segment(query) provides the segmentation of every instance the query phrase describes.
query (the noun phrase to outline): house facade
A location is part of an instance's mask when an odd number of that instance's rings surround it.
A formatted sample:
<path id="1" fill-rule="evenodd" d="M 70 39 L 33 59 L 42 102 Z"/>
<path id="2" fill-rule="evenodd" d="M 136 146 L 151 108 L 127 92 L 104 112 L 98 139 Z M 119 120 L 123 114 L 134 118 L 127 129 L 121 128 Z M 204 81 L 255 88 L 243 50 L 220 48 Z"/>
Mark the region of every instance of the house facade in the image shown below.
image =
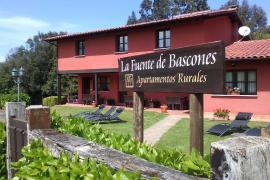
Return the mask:
<path id="1" fill-rule="evenodd" d="M 56 43 L 58 51 L 57 69 L 60 82 L 60 77 L 64 75 L 73 75 L 78 77 L 78 102 L 83 103 L 91 101 L 113 105 L 132 105 L 132 92 L 119 92 L 119 86 L 118 59 L 125 57 L 166 50 L 172 48 L 178 48 L 216 41 L 223 40 L 226 46 L 226 80 L 225 85 L 231 93 L 233 87 L 241 93 L 214 95 L 208 94 L 204 95 L 204 103 L 205 111 L 211 112 L 218 108 L 227 108 L 233 112 L 242 111 L 250 111 L 256 114 L 270 114 L 270 107 L 267 107 L 267 101 L 270 101 L 270 84 L 266 81 L 270 76 L 270 49 L 265 48 L 265 44 L 270 45 L 269 40 L 261 41 L 239 41 L 238 29 L 242 24 L 237 14 L 237 8 L 230 8 L 223 10 L 210 10 L 176 16 L 170 19 L 161 20 L 120 27 L 101 30 L 58 36 L 46 39 L 47 42 Z M 185 93 L 165 93 L 167 92 L 153 93 L 145 93 L 145 105 L 151 107 L 158 107 L 163 104 L 167 104 L 172 109 L 189 109 L 189 94 Z"/>

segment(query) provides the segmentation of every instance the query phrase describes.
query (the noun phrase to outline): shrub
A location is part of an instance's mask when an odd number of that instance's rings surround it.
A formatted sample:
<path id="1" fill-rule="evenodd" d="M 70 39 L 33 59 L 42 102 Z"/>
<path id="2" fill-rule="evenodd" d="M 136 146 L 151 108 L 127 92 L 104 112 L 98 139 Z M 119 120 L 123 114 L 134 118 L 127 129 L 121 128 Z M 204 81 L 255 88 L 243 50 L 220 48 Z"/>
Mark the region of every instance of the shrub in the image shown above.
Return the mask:
<path id="1" fill-rule="evenodd" d="M 4 124 L 0 122 L 0 180 L 1 178 L 5 179 L 6 177 L 6 155 L 5 157 L 6 151 L 6 139 L 5 126 Z"/>
<path id="2" fill-rule="evenodd" d="M 81 117 L 81 118 L 70 117 L 66 119 L 60 116 L 55 112 L 53 112 L 52 117 L 52 127 L 62 132 L 67 133 L 78 136 L 102 145 L 122 151 L 122 152 L 140 157 L 149 161 L 164 165 L 181 171 L 187 174 L 203 177 L 210 177 L 210 165 L 198 152 L 194 151 L 190 155 L 183 153 L 180 149 L 171 150 L 159 149 L 133 139 L 128 135 L 121 135 L 105 131 L 98 125 L 95 125 Z"/>
<path id="3" fill-rule="evenodd" d="M 0 94 L 0 109 L 3 109 L 5 106 L 6 102 L 17 102 L 17 93 L 12 93 L 8 94 Z M 20 93 L 20 101 L 24 102 L 27 104 L 25 105 L 30 105 L 30 100 L 31 100 L 29 95 L 24 93 Z"/>
<path id="4" fill-rule="evenodd" d="M 216 109 L 214 113 L 214 116 L 221 118 L 225 118 L 224 119 L 229 117 L 229 115 L 230 111 L 228 109 L 224 109 L 218 108 L 220 109 Z"/>
<path id="5" fill-rule="evenodd" d="M 76 153 L 73 159 L 71 154 L 66 152 L 62 152 L 58 158 L 53 157 L 51 153 L 45 148 L 39 140 L 33 141 L 22 149 L 22 153 L 24 157 L 19 160 L 19 161 L 12 164 L 13 169 L 17 171 L 14 179 L 77 179 L 116 179 L 137 180 L 141 179 L 141 175 L 139 173 L 135 173 L 123 170 L 113 170 L 112 168 L 108 167 L 101 163 L 97 163 L 97 162 L 89 158 L 80 161 Z"/>
<path id="6" fill-rule="evenodd" d="M 48 96 L 50 97 L 43 98 L 42 103 L 44 106 L 50 106 L 50 107 L 58 104 L 58 97 L 56 96 Z M 65 104 L 67 101 L 67 97 L 65 96 L 61 96 L 61 104 Z"/>

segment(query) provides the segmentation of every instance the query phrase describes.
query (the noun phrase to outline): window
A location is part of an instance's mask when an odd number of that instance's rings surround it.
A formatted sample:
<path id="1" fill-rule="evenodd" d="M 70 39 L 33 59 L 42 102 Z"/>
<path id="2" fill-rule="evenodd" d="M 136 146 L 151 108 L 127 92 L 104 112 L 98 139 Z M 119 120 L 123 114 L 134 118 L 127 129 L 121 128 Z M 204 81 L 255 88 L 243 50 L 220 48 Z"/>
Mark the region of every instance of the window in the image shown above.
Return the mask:
<path id="1" fill-rule="evenodd" d="M 170 46 L 170 30 L 162 30 L 157 32 L 156 47 L 159 48 L 169 48 Z"/>
<path id="2" fill-rule="evenodd" d="M 117 41 L 117 51 L 120 52 L 124 52 L 128 51 L 128 36 L 126 35 L 122 36 L 118 36 Z"/>
<path id="3" fill-rule="evenodd" d="M 76 42 L 76 55 L 79 56 L 85 55 L 85 41 L 83 40 L 79 40 L 77 41 Z"/>
<path id="4" fill-rule="evenodd" d="M 237 87 L 240 89 L 240 94 L 247 95 L 253 95 L 257 94 L 257 90 L 256 71 L 242 71 L 238 70 L 240 71 L 232 71 L 226 72 L 225 86 L 228 88 L 232 88 Z"/>
<path id="5" fill-rule="evenodd" d="M 109 91 L 110 79 L 107 77 L 99 77 L 98 82 L 98 90 L 103 91 Z"/>

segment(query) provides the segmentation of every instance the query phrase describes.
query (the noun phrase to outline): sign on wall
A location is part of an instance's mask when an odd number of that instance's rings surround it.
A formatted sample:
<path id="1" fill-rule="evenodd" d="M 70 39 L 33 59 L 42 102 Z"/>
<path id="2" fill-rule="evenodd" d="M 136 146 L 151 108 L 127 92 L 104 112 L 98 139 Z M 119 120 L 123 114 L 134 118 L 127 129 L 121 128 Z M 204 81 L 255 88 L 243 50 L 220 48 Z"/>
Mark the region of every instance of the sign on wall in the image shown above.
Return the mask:
<path id="1" fill-rule="evenodd" d="M 215 42 L 188 47 L 174 49 L 136 56 L 119 59 L 119 84 L 121 92 L 129 90 L 132 91 L 171 92 L 203 93 L 210 93 L 215 94 L 224 93 L 224 79 L 225 73 L 224 69 L 225 65 L 225 57 L 224 42 L 219 41 Z"/>

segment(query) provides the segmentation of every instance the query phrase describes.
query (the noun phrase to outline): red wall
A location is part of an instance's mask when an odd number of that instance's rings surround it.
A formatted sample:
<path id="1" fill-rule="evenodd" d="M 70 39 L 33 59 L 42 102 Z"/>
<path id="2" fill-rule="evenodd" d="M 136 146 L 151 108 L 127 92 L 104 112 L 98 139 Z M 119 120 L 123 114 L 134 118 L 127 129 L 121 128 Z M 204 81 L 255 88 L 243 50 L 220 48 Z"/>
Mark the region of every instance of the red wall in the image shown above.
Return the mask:
<path id="1" fill-rule="evenodd" d="M 231 43 L 234 38 L 234 35 L 238 27 L 232 24 L 231 20 L 226 16 L 219 17 L 215 17 L 207 19 L 192 20 L 187 22 L 179 23 L 173 23 L 169 25 L 160 25 L 141 29 L 131 30 L 124 32 L 118 32 L 102 34 L 98 34 L 85 37 L 86 45 L 86 56 L 80 57 L 75 56 L 75 39 L 67 39 L 58 41 L 58 71 L 77 70 L 89 70 L 113 68 L 118 68 L 118 59 L 122 57 L 131 56 L 155 51 L 155 36 L 156 30 L 167 28 L 171 29 L 171 47 L 174 48 L 193 45 L 203 43 L 220 40 L 224 40 L 226 44 Z M 129 42 L 129 49 L 128 53 L 115 53 L 116 39 L 116 35 L 128 34 Z"/>
<path id="2" fill-rule="evenodd" d="M 106 77 L 108 77 L 110 80 L 109 91 L 98 91 L 99 98 L 106 99 L 113 99 L 117 102 L 116 103 L 118 102 L 118 93 L 119 89 L 118 82 L 118 73 L 101 73 L 103 74 L 99 74 L 99 76 Z M 92 74 L 82 74 L 78 76 L 78 98 L 79 102 L 82 102 L 82 81 L 83 77 L 88 77 L 92 78 L 90 85 L 90 92 L 92 88 L 93 90 L 94 88 L 94 75 Z M 94 95 L 94 90 L 93 93 Z"/>
<path id="3" fill-rule="evenodd" d="M 252 62 L 248 61 L 241 63 L 237 63 L 234 68 L 231 67 L 231 63 L 227 63 L 227 69 L 234 69 L 241 70 L 239 69 L 253 70 L 257 70 L 257 96 L 241 96 L 243 95 L 238 96 L 224 95 L 225 96 L 205 95 L 204 97 L 205 107 L 204 107 L 206 112 L 212 112 L 218 108 L 224 108 L 228 109 L 232 112 L 246 111 L 251 112 L 255 114 L 262 115 L 266 115 L 270 114 L 270 106 L 268 105 L 270 101 L 270 85 L 269 81 L 270 75 L 270 62 Z"/>
<path id="4" fill-rule="evenodd" d="M 220 16 L 207 19 L 201 19 L 180 23 L 173 23 L 170 25 L 164 26 L 155 26 L 142 29 L 130 30 L 126 32 L 99 34 L 86 36 L 86 56 L 82 57 L 75 57 L 75 39 L 69 39 L 58 41 L 58 71 L 75 70 L 89 70 L 118 68 L 118 58 L 151 52 L 155 51 L 155 33 L 157 29 L 170 28 L 171 30 L 171 47 L 173 48 L 187 46 L 219 40 L 224 40 L 227 45 L 239 39 L 237 33 L 238 25 L 234 23 L 226 16 Z M 246 63 L 239 63 L 233 68 L 242 69 L 257 69 L 257 82 L 258 92 L 257 96 L 235 96 L 222 96 L 205 95 L 205 111 L 213 111 L 217 108 L 226 108 L 234 112 L 243 111 L 250 111 L 256 114 L 270 114 L 270 106 L 266 105 L 266 102 L 270 102 L 270 83 L 267 83 L 270 76 L 270 67 L 269 63 L 263 63 L 250 62 Z M 118 82 L 117 73 L 113 74 L 103 74 L 111 77 L 111 89 L 107 92 L 99 92 L 100 98 L 112 98 L 118 101 Z M 121 34 L 128 34 L 129 42 L 129 49 L 128 53 L 115 53 L 115 40 L 116 36 Z M 146 98 L 154 97 L 162 103 L 166 103 L 166 96 L 176 95 L 179 96 L 183 96 L 186 94 L 174 93 L 146 93 Z M 78 83 L 79 87 L 78 93 L 80 99 L 82 98 L 81 77 L 92 75 L 80 74 Z M 229 64 L 226 69 L 233 69 Z"/>

